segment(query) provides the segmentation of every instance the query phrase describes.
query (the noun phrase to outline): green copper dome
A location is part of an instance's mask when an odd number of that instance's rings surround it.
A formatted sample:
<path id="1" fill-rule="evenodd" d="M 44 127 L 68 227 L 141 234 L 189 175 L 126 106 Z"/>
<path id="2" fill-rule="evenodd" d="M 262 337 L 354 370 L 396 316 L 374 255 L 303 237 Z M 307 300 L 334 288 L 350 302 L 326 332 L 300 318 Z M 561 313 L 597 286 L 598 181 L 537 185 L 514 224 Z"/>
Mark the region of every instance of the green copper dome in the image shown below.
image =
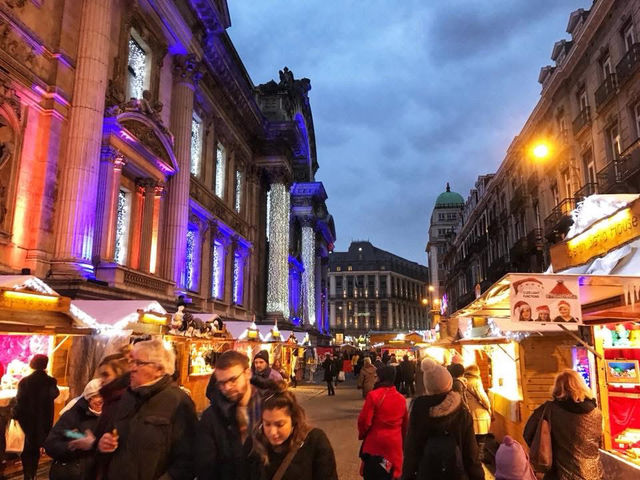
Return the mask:
<path id="1" fill-rule="evenodd" d="M 435 205 L 436 207 L 441 206 L 454 206 L 452 205 L 460 206 L 464 206 L 464 201 L 463 197 L 459 194 L 450 190 L 450 186 L 448 182 L 446 186 L 446 191 L 442 193 L 437 197 Z"/>

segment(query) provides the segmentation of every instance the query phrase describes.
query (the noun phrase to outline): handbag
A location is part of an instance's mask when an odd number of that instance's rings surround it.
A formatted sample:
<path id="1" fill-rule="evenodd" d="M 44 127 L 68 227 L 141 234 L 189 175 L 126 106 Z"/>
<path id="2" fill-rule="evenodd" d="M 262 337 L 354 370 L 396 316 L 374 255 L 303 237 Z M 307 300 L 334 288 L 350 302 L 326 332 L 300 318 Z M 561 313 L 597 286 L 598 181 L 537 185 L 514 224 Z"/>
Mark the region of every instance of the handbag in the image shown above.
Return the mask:
<path id="1" fill-rule="evenodd" d="M 7 427 L 5 434 L 6 447 L 4 451 L 8 452 L 21 453 L 24 448 L 25 435 L 17 420 L 15 419 L 11 419 Z"/>
<path id="2" fill-rule="evenodd" d="M 551 470 L 553 461 L 552 454 L 552 440 L 551 435 L 550 412 L 549 404 L 546 403 L 536 429 L 530 448 L 530 461 L 535 471 L 542 473 L 546 473 Z"/>
<path id="3" fill-rule="evenodd" d="M 80 460 L 72 460 L 68 462 L 62 462 L 54 460 L 51 465 L 49 475 L 49 480 L 82 480 L 82 470 Z"/>

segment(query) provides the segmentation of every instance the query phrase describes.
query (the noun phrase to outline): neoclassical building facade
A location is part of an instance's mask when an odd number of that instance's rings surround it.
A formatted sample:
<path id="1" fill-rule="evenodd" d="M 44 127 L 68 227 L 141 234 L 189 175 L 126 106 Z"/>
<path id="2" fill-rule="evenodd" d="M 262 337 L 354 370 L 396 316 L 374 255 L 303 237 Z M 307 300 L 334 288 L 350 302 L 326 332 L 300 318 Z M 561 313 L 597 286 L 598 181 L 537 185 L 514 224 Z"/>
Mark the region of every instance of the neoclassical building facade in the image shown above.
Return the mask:
<path id="1" fill-rule="evenodd" d="M 335 227 L 326 207 L 324 187 L 313 178 L 318 167 L 309 97 L 310 80 L 296 79 L 286 67 L 276 80 L 255 87 L 225 30 L 231 23 L 226 0 L 171 1 L 123 0 L 7 0 L 0 3 L 0 270 L 5 274 L 29 270 L 62 293 L 79 298 L 152 298 L 172 306 L 180 294 L 190 300 L 189 308 L 240 320 L 275 318 L 322 331 L 328 323 L 326 311 L 326 262 L 335 238 Z"/>

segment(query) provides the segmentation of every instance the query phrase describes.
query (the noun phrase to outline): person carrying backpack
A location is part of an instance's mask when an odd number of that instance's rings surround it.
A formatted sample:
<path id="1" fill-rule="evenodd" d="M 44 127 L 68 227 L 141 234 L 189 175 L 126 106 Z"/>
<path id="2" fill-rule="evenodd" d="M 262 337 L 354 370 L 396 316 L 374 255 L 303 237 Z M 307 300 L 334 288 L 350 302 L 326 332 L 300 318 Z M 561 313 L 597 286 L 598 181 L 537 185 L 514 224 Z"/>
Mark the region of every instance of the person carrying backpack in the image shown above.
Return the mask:
<path id="1" fill-rule="evenodd" d="M 464 406 L 460 394 L 452 390 L 453 380 L 447 369 L 432 362 L 423 362 L 422 367 L 426 395 L 415 399 L 410 413 L 409 426 L 404 448 L 403 480 L 484 480 L 484 471 L 479 460 L 478 448 L 474 434 L 472 416 Z"/>

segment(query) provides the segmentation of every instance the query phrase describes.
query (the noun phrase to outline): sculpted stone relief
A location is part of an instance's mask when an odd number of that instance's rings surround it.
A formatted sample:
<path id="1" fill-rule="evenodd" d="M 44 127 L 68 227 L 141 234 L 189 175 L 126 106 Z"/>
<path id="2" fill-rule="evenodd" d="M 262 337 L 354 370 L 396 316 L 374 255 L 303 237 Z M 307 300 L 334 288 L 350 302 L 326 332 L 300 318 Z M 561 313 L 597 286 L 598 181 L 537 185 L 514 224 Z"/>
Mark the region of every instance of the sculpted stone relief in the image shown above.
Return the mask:
<path id="1" fill-rule="evenodd" d="M 0 228 L 6 232 L 5 220 L 7 219 L 8 205 L 8 193 L 10 186 L 12 167 L 15 149 L 15 134 L 13 129 L 5 118 L 0 115 Z"/>

